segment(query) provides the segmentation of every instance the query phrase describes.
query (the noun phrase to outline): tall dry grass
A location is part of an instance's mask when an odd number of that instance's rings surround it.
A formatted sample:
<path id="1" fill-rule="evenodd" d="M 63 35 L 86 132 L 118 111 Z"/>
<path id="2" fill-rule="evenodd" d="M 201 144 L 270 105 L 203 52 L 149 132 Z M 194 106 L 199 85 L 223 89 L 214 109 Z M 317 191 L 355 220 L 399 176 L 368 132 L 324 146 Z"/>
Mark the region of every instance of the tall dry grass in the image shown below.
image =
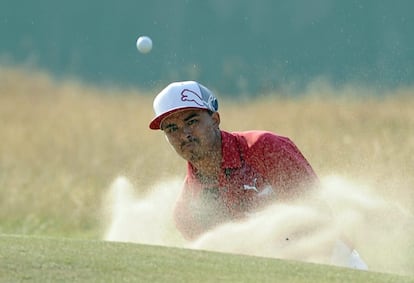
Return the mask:
<path id="1" fill-rule="evenodd" d="M 164 138 L 162 133 L 148 130 L 148 123 L 152 116 L 152 93 L 144 93 L 136 89 L 102 88 L 98 86 L 84 85 L 74 81 L 56 81 L 45 73 L 9 67 L 0 69 L 0 233 L 37 234 L 89 237 L 97 237 L 100 233 L 100 219 L 102 196 L 117 175 L 127 175 L 139 187 L 144 189 L 160 179 L 185 175 L 185 162 L 177 157 Z M 266 129 L 288 136 L 298 145 L 319 175 L 337 174 L 368 183 L 378 189 L 378 193 L 391 198 L 396 198 L 410 210 L 414 205 L 414 88 L 398 89 L 377 96 L 370 88 L 348 87 L 336 89 L 325 83 L 314 83 L 300 97 L 292 98 L 276 93 L 254 100 L 239 102 L 222 98 L 221 108 L 222 128 L 228 130 Z"/>

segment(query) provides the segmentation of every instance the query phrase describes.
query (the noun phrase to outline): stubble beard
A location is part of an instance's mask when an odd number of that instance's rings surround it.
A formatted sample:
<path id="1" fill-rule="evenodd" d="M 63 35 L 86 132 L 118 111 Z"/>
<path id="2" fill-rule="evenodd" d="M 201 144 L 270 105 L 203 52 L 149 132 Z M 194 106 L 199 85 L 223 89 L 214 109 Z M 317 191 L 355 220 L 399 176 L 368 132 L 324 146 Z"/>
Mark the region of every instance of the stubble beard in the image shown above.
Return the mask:
<path id="1" fill-rule="evenodd" d="M 210 143 L 206 141 L 203 142 L 205 143 L 201 143 L 200 140 L 195 140 L 195 147 L 189 151 L 190 153 L 190 157 L 188 161 L 194 164 L 194 163 L 201 162 L 206 159 L 212 159 L 216 158 L 216 156 L 212 156 L 217 154 L 217 150 L 221 150 L 221 143 L 218 143 L 222 140 L 220 139 L 216 140 Z M 207 143 L 210 146 L 206 147 Z"/>

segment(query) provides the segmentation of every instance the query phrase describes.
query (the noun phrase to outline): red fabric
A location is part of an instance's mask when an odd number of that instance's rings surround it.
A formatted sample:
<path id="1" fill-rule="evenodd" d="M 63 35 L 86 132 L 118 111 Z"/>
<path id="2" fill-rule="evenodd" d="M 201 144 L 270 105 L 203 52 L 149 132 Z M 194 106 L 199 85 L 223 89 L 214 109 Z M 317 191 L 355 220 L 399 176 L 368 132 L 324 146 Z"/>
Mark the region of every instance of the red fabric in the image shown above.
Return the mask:
<path id="1" fill-rule="evenodd" d="M 318 178 L 307 161 L 292 141 L 287 138 L 264 131 L 254 131 L 229 133 L 222 130 L 222 163 L 218 186 L 214 188 L 206 188 L 197 180 L 194 168 L 188 162 L 188 170 L 183 189 L 175 208 L 174 214 L 176 225 L 185 238 L 193 239 L 209 229 L 223 222 L 237 220 L 258 209 L 274 201 L 294 199 L 317 182 Z M 214 203 L 213 207 L 206 208 L 199 203 L 209 189 L 212 193 L 209 197 L 209 203 Z"/>

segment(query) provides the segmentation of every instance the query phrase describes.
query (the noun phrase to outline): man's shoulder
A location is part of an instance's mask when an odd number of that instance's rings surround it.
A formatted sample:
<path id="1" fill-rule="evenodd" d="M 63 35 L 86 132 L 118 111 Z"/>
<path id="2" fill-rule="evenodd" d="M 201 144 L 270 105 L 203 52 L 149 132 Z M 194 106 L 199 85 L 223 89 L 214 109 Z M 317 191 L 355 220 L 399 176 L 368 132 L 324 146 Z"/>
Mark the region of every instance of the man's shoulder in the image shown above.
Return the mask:
<path id="1" fill-rule="evenodd" d="M 240 140 L 244 141 L 249 148 L 256 146 L 267 146 L 271 144 L 276 145 L 291 144 L 292 142 L 288 137 L 277 134 L 273 132 L 261 130 L 252 130 L 248 131 L 232 132 L 231 134 Z"/>

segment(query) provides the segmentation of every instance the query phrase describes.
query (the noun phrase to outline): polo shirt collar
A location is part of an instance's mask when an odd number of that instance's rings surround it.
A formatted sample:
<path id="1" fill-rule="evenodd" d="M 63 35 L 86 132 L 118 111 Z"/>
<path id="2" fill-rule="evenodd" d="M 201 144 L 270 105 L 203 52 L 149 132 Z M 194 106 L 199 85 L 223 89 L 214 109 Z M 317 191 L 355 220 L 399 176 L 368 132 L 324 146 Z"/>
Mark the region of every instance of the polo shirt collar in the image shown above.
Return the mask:
<path id="1" fill-rule="evenodd" d="M 240 154 L 240 146 L 236 136 L 235 136 L 230 133 L 225 131 L 221 131 L 222 145 L 222 166 L 221 164 L 222 169 L 231 168 L 238 168 L 242 166 L 242 162 Z"/>

